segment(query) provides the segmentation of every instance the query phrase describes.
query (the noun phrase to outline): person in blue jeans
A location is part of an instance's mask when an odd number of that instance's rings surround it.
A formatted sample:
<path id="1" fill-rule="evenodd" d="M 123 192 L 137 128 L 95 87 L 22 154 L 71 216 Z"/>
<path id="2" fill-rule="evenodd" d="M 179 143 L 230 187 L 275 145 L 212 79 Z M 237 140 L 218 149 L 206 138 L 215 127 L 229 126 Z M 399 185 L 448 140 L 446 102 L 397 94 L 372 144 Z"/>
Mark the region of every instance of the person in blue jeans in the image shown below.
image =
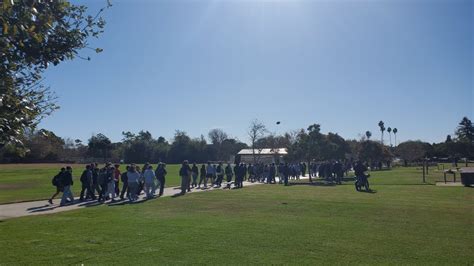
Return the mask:
<path id="1" fill-rule="evenodd" d="M 68 203 L 70 203 L 74 202 L 74 197 L 71 191 L 71 187 L 73 184 L 72 172 L 72 168 L 69 166 L 66 167 L 66 171 L 62 177 L 62 182 L 61 182 L 63 186 L 63 194 L 61 199 L 60 206 L 64 206 Z"/>

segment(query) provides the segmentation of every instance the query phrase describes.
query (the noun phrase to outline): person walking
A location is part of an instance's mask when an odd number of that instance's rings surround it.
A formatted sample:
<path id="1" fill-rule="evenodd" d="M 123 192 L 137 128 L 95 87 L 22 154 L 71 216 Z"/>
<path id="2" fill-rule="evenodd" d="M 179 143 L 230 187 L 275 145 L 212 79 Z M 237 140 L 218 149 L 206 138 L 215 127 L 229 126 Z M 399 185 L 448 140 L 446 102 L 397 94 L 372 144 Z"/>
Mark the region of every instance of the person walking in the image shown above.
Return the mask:
<path id="1" fill-rule="evenodd" d="M 285 186 L 288 186 L 288 182 L 289 174 L 290 171 L 288 163 L 287 163 L 282 167 L 282 171 L 284 183 Z"/>
<path id="2" fill-rule="evenodd" d="M 192 172 L 191 168 L 190 168 L 187 160 L 184 160 L 180 169 L 179 174 L 181 177 L 181 193 L 183 196 L 186 192 L 186 191 L 190 192 L 189 186 L 190 178 Z"/>
<path id="3" fill-rule="evenodd" d="M 120 195 L 120 189 L 119 184 L 121 177 L 121 172 L 119 168 L 120 166 L 120 164 L 115 164 L 114 178 L 115 188 L 115 193 L 117 196 Z"/>
<path id="4" fill-rule="evenodd" d="M 115 185 L 115 176 L 114 178 L 115 172 L 115 167 L 111 166 L 111 164 L 109 164 L 109 166 L 106 172 L 107 180 L 107 189 L 106 196 L 107 200 L 109 198 L 113 201 L 115 201 L 116 194 Z"/>
<path id="5" fill-rule="evenodd" d="M 211 179 L 211 186 L 213 185 L 213 181 L 214 171 L 215 170 L 211 164 L 210 162 L 207 163 L 206 172 L 206 179 L 205 183 L 207 183 L 208 179 Z"/>
<path id="6" fill-rule="evenodd" d="M 149 165 L 147 169 L 144 172 L 144 179 L 145 183 L 144 188 L 145 188 L 145 192 L 147 199 L 150 199 L 154 197 L 155 193 L 155 174 L 151 165 Z"/>
<path id="7" fill-rule="evenodd" d="M 63 194 L 61 199 L 60 206 L 64 206 L 68 203 L 73 203 L 74 201 L 74 197 L 71 191 L 71 187 L 73 184 L 72 169 L 69 165 L 68 167 L 67 165 L 65 173 L 62 176 Z"/>
<path id="8" fill-rule="evenodd" d="M 192 185 L 191 183 L 192 188 L 198 187 L 197 186 L 197 179 L 199 174 L 199 170 L 196 164 L 197 163 L 193 163 L 192 172 Z"/>
<path id="9" fill-rule="evenodd" d="M 220 188 L 224 177 L 224 168 L 221 162 L 220 162 L 217 167 L 216 170 L 216 177 L 217 175 L 216 181 L 215 183 L 216 187 Z"/>
<path id="10" fill-rule="evenodd" d="M 95 195 L 93 194 L 92 187 L 92 175 L 91 166 L 86 164 L 86 168 L 83 172 L 80 178 L 81 184 L 82 186 L 80 194 L 80 201 L 84 201 L 84 199 L 90 199 L 95 200 Z"/>
<path id="11" fill-rule="evenodd" d="M 138 198 L 138 190 L 139 184 L 140 174 L 136 169 L 135 165 L 132 164 L 129 168 L 129 171 L 127 171 L 127 177 L 129 193 L 129 200 L 132 202 L 137 200 Z"/>
<path id="12" fill-rule="evenodd" d="M 64 168 L 61 168 L 59 173 L 54 176 L 52 180 L 52 184 L 56 187 L 56 191 L 51 197 L 48 201 L 49 204 L 53 204 L 52 200 L 60 193 L 64 191 L 64 187 L 62 183 L 63 176 L 66 170 L 66 168 L 62 167 Z"/>
<path id="13" fill-rule="evenodd" d="M 231 165 L 228 163 L 225 169 L 226 181 L 227 183 L 225 188 L 226 188 L 230 189 L 231 187 L 232 180 L 233 176 L 233 173 Z"/>
<path id="14" fill-rule="evenodd" d="M 275 163 L 273 163 L 268 167 L 270 167 L 269 172 L 269 176 L 270 182 L 268 183 L 275 184 L 276 182 L 276 168 Z"/>
<path id="15" fill-rule="evenodd" d="M 198 188 L 200 188 L 202 183 L 204 183 L 204 188 L 207 188 L 207 183 L 206 172 L 206 168 L 205 164 L 202 164 L 200 170 L 200 178 L 198 186 Z"/>
<path id="16" fill-rule="evenodd" d="M 122 173 L 121 174 L 121 178 L 120 178 L 122 182 L 122 188 L 120 196 L 121 201 L 122 200 L 124 200 L 125 193 L 128 199 L 129 196 L 128 181 L 127 171 L 128 173 L 130 166 L 126 166 L 126 171 Z"/>
<path id="17" fill-rule="evenodd" d="M 107 174 L 106 169 L 104 166 L 102 169 L 101 167 L 98 173 L 97 184 L 98 182 L 99 192 L 98 201 L 101 202 L 101 201 L 105 201 L 107 189 Z"/>
<path id="18" fill-rule="evenodd" d="M 98 179 L 100 170 L 99 171 L 98 164 L 96 163 L 92 163 L 90 164 L 92 175 L 92 194 L 94 194 L 95 196 L 96 191 L 99 197 L 100 197 L 100 192 L 101 192 Z"/>
<path id="19" fill-rule="evenodd" d="M 159 163 L 156 170 L 155 174 L 157 179 L 159 183 L 159 196 L 162 196 L 164 191 L 165 183 L 165 177 L 167 173 L 166 169 L 166 165 L 163 163 Z"/>

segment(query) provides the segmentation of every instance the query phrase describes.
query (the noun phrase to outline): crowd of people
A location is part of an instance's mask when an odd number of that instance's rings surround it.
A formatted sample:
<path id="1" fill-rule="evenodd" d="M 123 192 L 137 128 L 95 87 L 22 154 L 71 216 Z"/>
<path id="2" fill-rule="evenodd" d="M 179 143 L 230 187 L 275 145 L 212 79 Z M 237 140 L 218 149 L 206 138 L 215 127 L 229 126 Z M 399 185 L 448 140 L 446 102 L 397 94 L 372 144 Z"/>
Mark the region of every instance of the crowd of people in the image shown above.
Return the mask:
<path id="1" fill-rule="evenodd" d="M 367 167 L 360 163 L 356 165 L 335 161 L 328 161 L 310 164 L 309 166 L 304 163 L 272 163 L 266 164 L 262 163 L 250 164 L 240 163 L 232 165 L 228 162 L 225 166 L 222 162 L 202 164 L 199 166 L 195 163 L 191 164 L 184 160 L 179 171 L 181 179 L 181 195 L 194 189 L 207 189 L 208 187 L 229 189 L 234 188 L 243 188 L 244 181 L 274 184 L 278 183 L 288 185 L 289 180 L 298 180 L 308 172 L 309 179 L 318 177 L 337 184 L 341 184 L 343 176 L 351 169 L 358 169 L 367 171 Z M 167 176 L 166 164 L 159 162 L 155 168 L 147 162 L 142 168 L 134 164 L 127 165 L 122 173 L 119 164 L 106 163 L 101 169 L 96 162 L 85 166 L 80 177 L 81 186 L 80 201 L 91 200 L 96 200 L 100 202 L 122 200 L 137 201 L 142 191 L 147 199 L 163 195 Z M 52 178 L 52 184 L 56 187 L 56 191 L 49 200 L 50 205 L 58 193 L 63 193 L 60 204 L 62 206 L 72 203 L 74 198 L 70 188 L 73 184 L 72 169 L 69 165 Z M 158 195 L 155 194 L 158 189 Z"/>

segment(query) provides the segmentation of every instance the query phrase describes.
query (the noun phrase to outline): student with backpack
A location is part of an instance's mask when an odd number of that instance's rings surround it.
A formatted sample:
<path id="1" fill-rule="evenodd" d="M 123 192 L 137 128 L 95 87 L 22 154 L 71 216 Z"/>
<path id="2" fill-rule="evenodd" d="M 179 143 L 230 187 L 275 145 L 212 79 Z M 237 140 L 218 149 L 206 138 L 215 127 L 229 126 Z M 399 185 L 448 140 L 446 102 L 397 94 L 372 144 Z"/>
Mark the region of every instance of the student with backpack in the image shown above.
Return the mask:
<path id="1" fill-rule="evenodd" d="M 66 169 L 65 167 L 61 168 L 59 173 L 52 178 L 52 185 L 56 187 L 56 191 L 51 197 L 48 201 L 49 204 L 53 204 L 52 200 L 60 193 L 63 192 L 63 186 L 61 182 L 62 182 L 62 175 L 65 173 Z"/>
<path id="2" fill-rule="evenodd" d="M 68 203 L 70 203 L 74 202 L 74 197 L 71 191 L 71 187 L 73 184 L 72 171 L 72 167 L 68 166 L 67 165 L 66 170 L 63 175 L 62 173 L 62 178 L 61 182 L 63 186 L 63 194 L 61 199 L 60 206 L 64 206 Z"/>
<path id="3" fill-rule="evenodd" d="M 216 187 L 219 187 L 220 189 L 224 176 L 224 168 L 221 162 L 220 161 L 216 169 L 216 175 L 217 177 L 215 183 Z"/>

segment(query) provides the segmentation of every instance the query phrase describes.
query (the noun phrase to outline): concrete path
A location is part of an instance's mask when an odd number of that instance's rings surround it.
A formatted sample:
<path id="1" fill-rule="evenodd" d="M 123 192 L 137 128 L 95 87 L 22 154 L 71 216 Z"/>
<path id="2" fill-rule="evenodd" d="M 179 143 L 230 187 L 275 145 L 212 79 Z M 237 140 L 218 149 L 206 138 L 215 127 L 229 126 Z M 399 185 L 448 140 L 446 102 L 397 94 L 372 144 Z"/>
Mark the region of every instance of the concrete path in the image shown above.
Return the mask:
<path id="1" fill-rule="evenodd" d="M 109 206 L 116 205 L 129 204 L 129 200 L 117 201 L 113 202 L 109 201 L 105 203 L 98 203 L 97 200 L 93 201 L 92 200 L 88 201 L 80 202 L 78 197 L 76 197 L 73 204 L 65 206 L 59 206 L 60 201 L 60 197 L 59 197 L 53 201 L 53 205 L 49 204 L 46 200 L 7 204 L 0 205 L 0 220 L 4 220 L 18 217 L 34 215 L 38 215 L 55 213 L 78 209 L 86 207 L 105 205 Z M 168 187 L 170 188 L 165 188 L 162 197 L 176 196 L 181 192 L 180 187 Z M 224 189 L 225 184 L 222 188 L 212 188 L 208 187 L 207 189 L 192 189 L 187 193 L 205 192 L 220 189 Z M 253 183 L 246 181 L 242 184 L 246 187 L 264 183 L 257 182 Z M 142 193 L 136 203 L 146 201 L 144 193 Z M 301 179 L 309 179 L 306 175 L 305 177 L 301 177 Z M 152 200 L 159 200 L 159 198 L 151 199 Z"/>

